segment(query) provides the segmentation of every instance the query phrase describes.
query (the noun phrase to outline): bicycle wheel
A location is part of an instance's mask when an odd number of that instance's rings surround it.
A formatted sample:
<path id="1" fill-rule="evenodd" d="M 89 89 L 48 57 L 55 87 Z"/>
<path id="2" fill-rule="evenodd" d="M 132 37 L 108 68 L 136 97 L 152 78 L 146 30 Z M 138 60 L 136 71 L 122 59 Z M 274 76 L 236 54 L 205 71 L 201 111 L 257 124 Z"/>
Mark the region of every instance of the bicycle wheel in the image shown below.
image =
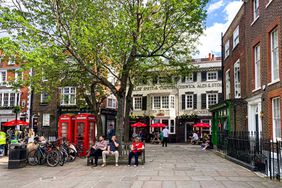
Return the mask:
<path id="1" fill-rule="evenodd" d="M 75 150 L 71 148 L 67 149 L 69 150 L 68 153 L 68 157 L 67 161 L 70 162 L 71 162 L 75 161 L 77 154 Z"/>
<path id="2" fill-rule="evenodd" d="M 54 167 L 58 165 L 60 161 L 61 157 L 61 155 L 59 151 L 57 150 L 54 150 L 50 151 L 47 155 L 47 164 L 52 167 Z"/>
<path id="3" fill-rule="evenodd" d="M 63 166 L 66 161 L 67 161 L 67 157 L 68 155 L 65 149 L 61 149 L 60 153 L 61 155 L 60 156 L 60 160 L 59 165 L 62 166 Z"/>
<path id="4" fill-rule="evenodd" d="M 29 165 L 34 166 L 38 164 L 39 162 L 37 154 L 37 149 L 36 149 L 34 150 L 33 150 L 29 152 L 27 158 L 27 162 Z"/>
<path id="5" fill-rule="evenodd" d="M 62 152 L 60 152 L 60 156 L 59 165 L 62 166 L 63 166 L 65 162 L 64 157 Z"/>

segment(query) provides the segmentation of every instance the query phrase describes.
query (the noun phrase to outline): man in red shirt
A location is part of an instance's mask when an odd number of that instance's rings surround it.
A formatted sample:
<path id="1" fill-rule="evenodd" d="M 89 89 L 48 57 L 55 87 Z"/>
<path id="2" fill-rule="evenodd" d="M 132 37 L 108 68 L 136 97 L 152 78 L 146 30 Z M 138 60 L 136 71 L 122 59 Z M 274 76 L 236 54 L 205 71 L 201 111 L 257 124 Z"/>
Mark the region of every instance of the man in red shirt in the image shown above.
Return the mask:
<path id="1" fill-rule="evenodd" d="M 128 166 L 132 165 L 131 164 L 131 162 L 133 155 L 135 158 L 135 165 L 133 166 L 138 166 L 138 157 L 142 152 L 144 148 L 144 145 L 141 141 L 140 143 L 140 138 L 138 137 L 137 136 L 134 140 L 134 141 L 131 146 L 131 152 L 129 153 Z"/>

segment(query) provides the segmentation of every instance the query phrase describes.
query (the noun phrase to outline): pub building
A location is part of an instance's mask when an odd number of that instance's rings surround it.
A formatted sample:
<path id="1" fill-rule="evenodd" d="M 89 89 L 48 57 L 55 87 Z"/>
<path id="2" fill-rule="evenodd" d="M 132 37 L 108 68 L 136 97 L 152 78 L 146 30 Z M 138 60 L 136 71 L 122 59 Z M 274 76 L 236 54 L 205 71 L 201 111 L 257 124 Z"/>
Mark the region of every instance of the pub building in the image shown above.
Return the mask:
<path id="1" fill-rule="evenodd" d="M 211 124 L 211 114 L 208 109 L 211 106 L 216 104 L 222 100 L 222 87 L 221 58 L 213 55 L 209 54 L 208 58 L 202 58 L 193 60 L 193 65 L 198 68 L 192 73 L 186 76 L 183 76 L 177 79 L 173 77 L 171 82 L 167 83 L 161 76 L 156 79 L 148 80 L 147 84 L 140 84 L 134 88 L 133 95 L 133 110 L 131 116 L 133 120 L 131 124 L 137 121 L 140 121 L 149 125 L 158 122 L 166 124 L 169 130 L 170 136 L 170 142 L 187 142 L 191 136 L 193 131 L 193 124 L 200 122 Z M 200 133 L 204 132 L 211 134 L 211 128 L 201 128 Z M 155 128 L 144 128 L 145 134 L 152 133 Z"/>

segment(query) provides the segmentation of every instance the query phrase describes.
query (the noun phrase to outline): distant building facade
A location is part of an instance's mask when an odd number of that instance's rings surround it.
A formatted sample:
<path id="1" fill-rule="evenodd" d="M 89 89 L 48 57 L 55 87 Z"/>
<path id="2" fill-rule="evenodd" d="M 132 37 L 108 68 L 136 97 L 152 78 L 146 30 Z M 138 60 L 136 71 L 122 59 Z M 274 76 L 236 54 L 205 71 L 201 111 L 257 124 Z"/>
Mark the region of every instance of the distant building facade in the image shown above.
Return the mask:
<path id="1" fill-rule="evenodd" d="M 19 80 L 25 79 L 29 72 L 23 72 L 20 69 L 20 60 L 18 60 L 16 56 L 9 57 L 5 56 L 4 52 L 0 50 L 0 129 L 4 130 L 4 129 L 8 128 L 1 125 L 6 122 L 16 119 L 16 115 L 13 111 L 16 106 L 20 107 L 20 111 L 17 115 L 17 119 L 29 122 L 30 98 L 30 93 L 29 88 L 26 87 L 13 89 L 12 82 Z"/>
<path id="2" fill-rule="evenodd" d="M 193 61 L 193 64 L 198 67 L 196 71 L 186 76 L 179 77 L 176 74 L 169 83 L 165 83 L 164 79 L 160 77 L 150 80 L 145 84 L 141 84 L 135 87 L 133 93 L 133 108 L 132 115 L 142 121 L 142 116 L 145 123 L 150 124 L 158 122 L 163 123 L 167 125 L 170 133 L 170 140 L 173 142 L 186 142 L 192 133 L 192 125 L 199 122 L 211 123 L 211 113 L 208 111 L 209 107 L 216 104 L 222 100 L 222 86 L 221 79 L 222 81 L 221 66 L 221 58 L 209 54 L 209 58 L 198 59 Z"/>

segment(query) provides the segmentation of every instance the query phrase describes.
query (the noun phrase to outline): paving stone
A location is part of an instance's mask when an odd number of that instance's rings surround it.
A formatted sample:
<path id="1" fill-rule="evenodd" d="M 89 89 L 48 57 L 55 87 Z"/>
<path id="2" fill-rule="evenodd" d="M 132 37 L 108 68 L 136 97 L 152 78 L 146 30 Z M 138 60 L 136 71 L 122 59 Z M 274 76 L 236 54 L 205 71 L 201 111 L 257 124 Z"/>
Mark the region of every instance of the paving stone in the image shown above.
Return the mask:
<path id="1" fill-rule="evenodd" d="M 144 183 L 142 187 L 143 188 L 162 188 L 162 181 L 148 181 L 144 182 Z"/>
<path id="2" fill-rule="evenodd" d="M 176 188 L 176 184 L 175 181 L 163 181 L 162 184 L 162 188 Z"/>
<path id="3" fill-rule="evenodd" d="M 258 176 L 254 173 L 234 163 L 221 158 L 209 151 L 203 152 L 199 150 L 198 146 L 175 144 L 170 144 L 168 148 L 163 148 L 157 145 L 146 144 L 146 164 L 136 167 L 128 167 L 122 164 L 118 167 L 110 165 L 104 168 L 100 167 L 94 168 L 86 165 L 85 159 L 78 158 L 75 162 L 67 163 L 62 167 L 60 166 L 52 168 L 44 165 L 34 166 L 36 167 L 28 166 L 26 168 L 10 170 L 7 169 L 7 163 L 0 161 L 0 188 L 28 188 L 32 187 L 53 188 L 99 188 L 103 187 L 126 188 L 156 188 L 160 187 L 165 188 L 199 188 L 219 188 L 223 187 L 230 188 L 282 188 L 282 183 L 263 178 Z"/>

